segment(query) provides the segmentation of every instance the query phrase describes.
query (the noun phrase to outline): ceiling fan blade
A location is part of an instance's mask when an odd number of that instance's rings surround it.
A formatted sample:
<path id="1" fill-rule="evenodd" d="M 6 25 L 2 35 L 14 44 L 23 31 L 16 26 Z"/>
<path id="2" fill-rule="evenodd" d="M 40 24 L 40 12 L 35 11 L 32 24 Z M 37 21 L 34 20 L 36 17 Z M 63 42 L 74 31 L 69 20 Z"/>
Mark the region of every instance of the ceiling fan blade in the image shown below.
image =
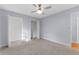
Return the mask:
<path id="1" fill-rule="evenodd" d="M 53 7 L 49 6 L 47 7 L 43 8 L 45 9 L 49 9 Z"/>
<path id="2" fill-rule="evenodd" d="M 37 5 L 35 4 L 32 5 L 35 7 L 37 7 Z"/>

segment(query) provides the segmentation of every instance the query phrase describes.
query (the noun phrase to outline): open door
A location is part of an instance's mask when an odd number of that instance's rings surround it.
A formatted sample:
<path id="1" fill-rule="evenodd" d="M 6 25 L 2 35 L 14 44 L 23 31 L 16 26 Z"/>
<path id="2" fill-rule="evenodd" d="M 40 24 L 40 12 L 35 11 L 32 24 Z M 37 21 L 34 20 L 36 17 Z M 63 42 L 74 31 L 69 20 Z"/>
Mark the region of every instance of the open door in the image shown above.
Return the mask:
<path id="1" fill-rule="evenodd" d="M 39 32 L 40 28 L 40 25 L 38 24 L 40 24 L 38 20 L 34 20 L 32 21 L 31 22 L 31 38 L 34 39 L 39 39 L 40 35 L 40 30 Z"/>

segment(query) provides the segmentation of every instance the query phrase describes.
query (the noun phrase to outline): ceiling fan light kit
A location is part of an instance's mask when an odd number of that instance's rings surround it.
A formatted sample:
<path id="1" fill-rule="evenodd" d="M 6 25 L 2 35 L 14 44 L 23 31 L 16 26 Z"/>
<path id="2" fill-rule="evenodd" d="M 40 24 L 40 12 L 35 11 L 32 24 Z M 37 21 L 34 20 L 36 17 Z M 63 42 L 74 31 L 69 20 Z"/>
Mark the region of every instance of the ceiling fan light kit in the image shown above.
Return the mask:
<path id="1" fill-rule="evenodd" d="M 37 10 L 37 12 L 35 13 L 41 14 L 44 12 L 41 10 Z"/>
<path id="2" fill-rule="evenodd" d="M 36 11 L 32 11 L 32 12 L 36 12 L 36 13 L 41 15 L 42 14 L 43 14 L 45 9 L 50 9 L 51 7 L 52 6 L 48 6 L 44 8 L 45 7 L 41 4 L 33 4 L 33 5 L 36 9 Z"/>

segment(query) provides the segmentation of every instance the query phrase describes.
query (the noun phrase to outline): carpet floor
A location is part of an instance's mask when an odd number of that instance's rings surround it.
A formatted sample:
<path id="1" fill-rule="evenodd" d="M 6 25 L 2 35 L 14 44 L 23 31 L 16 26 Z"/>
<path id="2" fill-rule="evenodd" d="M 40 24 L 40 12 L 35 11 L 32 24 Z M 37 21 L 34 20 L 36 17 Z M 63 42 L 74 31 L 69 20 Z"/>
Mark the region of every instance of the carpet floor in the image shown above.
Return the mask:
<path id="1" fill-rule="evenodd" d="M 12 43 L 11 47 L 5 48 L 0 48 L 0 55 L 79 55 L 79 51 L 77 50 L 72 49 L 68 47 L 55 43 L 45 40 L 41 39 L 34 39 L 28 42 L 22 41 L 17 41 Z"/>

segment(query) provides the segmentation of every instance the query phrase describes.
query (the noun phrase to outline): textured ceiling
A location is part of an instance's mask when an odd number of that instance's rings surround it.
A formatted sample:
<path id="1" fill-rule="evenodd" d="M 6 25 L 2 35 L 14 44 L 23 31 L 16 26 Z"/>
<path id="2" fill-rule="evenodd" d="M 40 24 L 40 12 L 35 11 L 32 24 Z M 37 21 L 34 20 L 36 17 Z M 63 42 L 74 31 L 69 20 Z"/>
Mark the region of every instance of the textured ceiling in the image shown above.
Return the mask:
<path id="1" fill-rule="evenodd" d="M 49 5 L 53 7 L 50 9 L 44 10 L 44 15 L 40 15 L 35 13 L 31 13 L 31 11 L 35 10 L 35 7 L 31 4 L 1 4 L 0 7 L 2 9 L 4 9 L 16 12 L 24 14 L 30 16 L 38 18 L 41 18 L 46 17 L 59 12 L 72 8 L 78 6 L 77 4 L 43 4 L 44 7 L 49 6 Z"/>

